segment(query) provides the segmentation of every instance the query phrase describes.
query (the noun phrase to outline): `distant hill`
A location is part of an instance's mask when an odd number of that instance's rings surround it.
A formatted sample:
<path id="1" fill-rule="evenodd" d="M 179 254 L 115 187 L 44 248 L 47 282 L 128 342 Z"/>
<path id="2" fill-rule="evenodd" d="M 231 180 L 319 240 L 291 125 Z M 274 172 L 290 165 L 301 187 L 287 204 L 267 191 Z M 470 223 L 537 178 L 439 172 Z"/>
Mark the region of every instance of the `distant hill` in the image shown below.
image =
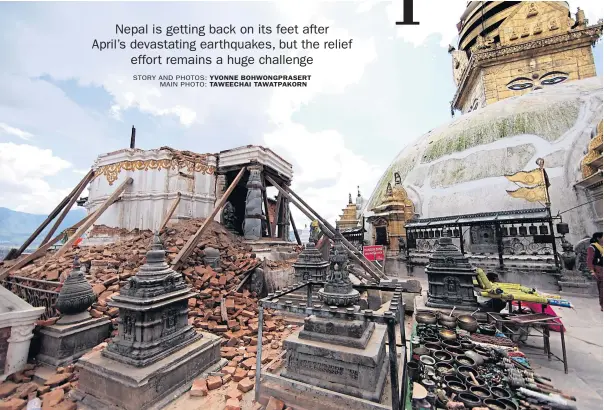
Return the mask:
<path id="1" fill-rule="evenodd" d="M 33 233 L 42 222 L 46 219 L 47 215 L 42 215 L 26 213 L 12 210 L 6 208 L 0 207 L 0 247 L 17 247 L 23 244 L 26 239 Z M 85 217 L 86 213 L 85 209 L 75 209 L 68 213 L 58 229 L 57 233 L 72 226 L 80 220 Z M 32 246 L 38 245 L 55 222 L 53 220 L 43 231 L 32 244 Z"/>

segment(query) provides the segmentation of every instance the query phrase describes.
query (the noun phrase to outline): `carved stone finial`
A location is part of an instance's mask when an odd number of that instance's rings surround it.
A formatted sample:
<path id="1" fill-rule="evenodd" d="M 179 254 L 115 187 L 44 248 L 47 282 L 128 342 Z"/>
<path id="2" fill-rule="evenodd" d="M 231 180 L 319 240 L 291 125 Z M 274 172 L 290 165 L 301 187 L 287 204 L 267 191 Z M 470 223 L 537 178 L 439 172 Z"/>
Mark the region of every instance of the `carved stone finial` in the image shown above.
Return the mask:
<path id="1" fill-rule="evenodd" d="M 357 186 L 357 197 L 361 197 L 360 188 L 360 186 Z"/>
<path id="2" fill-rule="evenodd" d="M 86 279 L 81 269 L 81 265 L 78 256 L 76 255 L 73 262 L 73 269 L 67 277 L 64 282 L 60 292 L 56 303 L 56 307 L 62 315 L 61 319 L 56 323 L 61 324 L 70 324 L 81 322 L 91 317 L 87 310 L 96 300 L 96 296 L 90 284 Z"/>
<path id="3" fill-rule="evenodd" d="M 349 195 L 349 204 L 352 204 L 352 197 L 350 192 Z"/>

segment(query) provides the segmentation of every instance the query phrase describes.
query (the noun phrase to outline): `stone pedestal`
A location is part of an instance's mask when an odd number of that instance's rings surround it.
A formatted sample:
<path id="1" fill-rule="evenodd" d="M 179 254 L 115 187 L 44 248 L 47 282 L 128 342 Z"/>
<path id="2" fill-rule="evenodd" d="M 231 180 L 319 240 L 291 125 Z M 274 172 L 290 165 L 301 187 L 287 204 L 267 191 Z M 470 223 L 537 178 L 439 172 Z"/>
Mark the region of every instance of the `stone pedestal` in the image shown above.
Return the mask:
<path id="1" fill-rule="evenodd" d="M 86 406 L 92 409 L 152 410 L 161 408 L 174 398 L 185 391 L 189 387 L 193 380 L 213 366 L 219 371 L 220 357 L 220 338 L 208 333 L 204 333 L 202 338 L 150 365 L 145 367 L 137 367 L 104 357 L 101 352 L 94 351 L 82 357 L 76 365 L 79 370 L 79 383 L 75 398 L 80 400 Z"/>
<path id="2" fill-rule="evenodd" d="M 359 310 L 359 306 L 351 306 L 359 301 L 359 292 L 353 288 L 349 277 L 347 253 L 341 242 L 341 234 L 336 229 L 336 237 L 329 261 L 329 269 L 325 285 L 318 293 L 319 299 L 324 302 L 328 313 L 328 317 L 319 317 L 312 315 L 306 318 L 302 330 L 285 339 L 284 347 L 287 351 L 286 368 L 280 376 L 307 384 L 372 402 L 380 402 L 389 366 L 386 355 L 386 326 L 363 320 L 354 320 L 354 316 L 345 315 Z"/>
<path id="3" fill-rule="evenodd" d="M 54 366 L 61 366 L 74 361 L 86 353 L 88 350 L 101 343 L 110 336 L 111 330 L 111 321 L 104 317 L 99 318 L 89 318 L 83 321 L 72 324 L 57 324 L 49 326 L 44 326 L 40 329 L 41 343 L 40 353 L 36 357 L 38 361 Z"/>
<path id="4" fill-rule="evenodd" d="M 387 359 L 385 342 L 386 336 L 386 326 L 367 322 L 363 322 L 321 319 L 311 316 L 305 320 L 304 329 L 286 339 L 284 347 L 287 351 L 286 369 L 281 373 L 283 377 L 299 381 L 333 391 L 376 402 L 380 401 L 388 371 L 389 364 Z"/>

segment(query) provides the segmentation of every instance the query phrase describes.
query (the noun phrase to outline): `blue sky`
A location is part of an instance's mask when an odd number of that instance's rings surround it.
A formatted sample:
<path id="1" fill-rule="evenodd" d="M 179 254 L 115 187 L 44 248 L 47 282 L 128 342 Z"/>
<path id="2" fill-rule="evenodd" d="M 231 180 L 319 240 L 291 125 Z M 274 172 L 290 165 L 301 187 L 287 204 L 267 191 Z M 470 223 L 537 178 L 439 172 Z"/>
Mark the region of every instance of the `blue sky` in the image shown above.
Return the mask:
<path id="1" fill-rule="evenodd" d="M 383 171 L 403 147 L 426 132 L 450 119 L 449 103 L 454 93 L 448 44 L 454 43 L 455 27 L 466 1 L 421 1 L 415 7 L 420 26 L 398 27 L 392 23 L 402 17 L 401 1 L 368 1 L 352 2 L 319 2 L 71 3 L 0 3 L 0 146 L 0 206 L 35 213 L 47 213 L 72 189 L 99 154 L 128 147 L 131 125 L 137 127 L 137 148 L 168 146 L 199 152 L 215 152 L 251 143 L 270 147 L 294 165 L 294 189 L 329 220 L 334 220 L 358 185 L 367 198 Z M 130 51 L 92 51 L 92 40 L 116 38 L 115 23 L 135 24 L 293 24 L 322 24 L 330 26 L 329 39 L 353 39 L 352 50 L 336 52 L 312 51 L 316 63 L 305 68 L 255 66 L 244 68 L 219 66 L 167 68 L 133 66 L 129 63 Z M 132 74 L 190 73 L 213 74 L 267 73 L 313 74 L 309 89 L 191 89 L 159 90 L 157 84 L 131 81 Z M 597 1 L 571 2 L 571 11 L 580 5 L 594 21 L 603 16 Z M 595 47 L 598 75 L 602 74 L 602 44 Z M 295 213 L 301 227 L 307 222 L 300 214 Z"/>

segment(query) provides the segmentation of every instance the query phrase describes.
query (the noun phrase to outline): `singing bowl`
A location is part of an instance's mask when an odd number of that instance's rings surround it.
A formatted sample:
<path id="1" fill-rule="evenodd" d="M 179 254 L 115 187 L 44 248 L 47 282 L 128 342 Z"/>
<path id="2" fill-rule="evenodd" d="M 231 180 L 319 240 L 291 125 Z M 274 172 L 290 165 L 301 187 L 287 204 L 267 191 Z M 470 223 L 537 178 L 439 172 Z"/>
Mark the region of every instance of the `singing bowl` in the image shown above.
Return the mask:
<path id="1" fill-rule="evenodd" d="M 439 336 L 444 340 L 456 340 L 457 338 L 457 334 L 453 331 L 449 329 L 441 329 L 439 332 Z"/>
<path id="2" fill-rule="evenodd" d="M 478 328 L 478 324 L 477 320 L 473 317 L 469 315 L 460 315 L 462 316 L 458 316 L 457 321 L 458 327 L 462 329 L 471 333 L 475 333 L 476 332 Z"/>
<path id="3" fill-rule="evenodd" d="M 422 313 L 418 313 L 415 315 L 415 319 L 417 323 L 426 324 L 436 324 L 437 320 L 436 316 L 432 313 L 426 312 L 420 312 Z"/>

